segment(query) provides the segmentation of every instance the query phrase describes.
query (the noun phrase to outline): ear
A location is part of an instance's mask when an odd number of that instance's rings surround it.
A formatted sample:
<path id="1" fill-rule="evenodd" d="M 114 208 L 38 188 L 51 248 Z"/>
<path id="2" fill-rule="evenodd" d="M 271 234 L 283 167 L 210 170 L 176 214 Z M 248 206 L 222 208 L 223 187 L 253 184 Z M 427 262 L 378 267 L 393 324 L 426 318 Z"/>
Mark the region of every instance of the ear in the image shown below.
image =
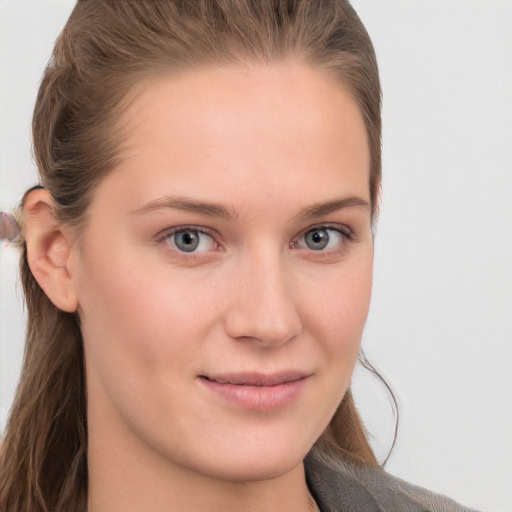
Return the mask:
<path id="1" fill-rule="evenodd" d="M 59 224 L 55 216 L 55 204 L 50 194 L 45 189 L 36 189 L 27 194 L 24 204 L 24 233 L 27 246 L 27 257 L 30 270 L 40 286 L 54 305 L 66 312 L 73 312 L 77 310 L 78 302 L 71 275 L 68 270 L 68 263 L 73 245 L 70 230 Z"/>

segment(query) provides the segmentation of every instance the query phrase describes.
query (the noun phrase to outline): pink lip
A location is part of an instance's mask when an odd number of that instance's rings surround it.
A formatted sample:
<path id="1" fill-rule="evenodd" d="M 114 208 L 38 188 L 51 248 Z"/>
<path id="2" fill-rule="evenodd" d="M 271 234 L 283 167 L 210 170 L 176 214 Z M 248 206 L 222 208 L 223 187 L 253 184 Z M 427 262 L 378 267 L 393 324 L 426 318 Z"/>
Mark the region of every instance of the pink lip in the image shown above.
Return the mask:
<path id="1" fill-rule="evenodd" d="M 251 410 L 268 411 L 283 408 L 297 398 L 311 374 L 294 371 L 287 371 L 271 374 L 249 373 L 238 373 L 209 376 L 200 376 L 201 382 L 211 391 L 233 405 Z"/>

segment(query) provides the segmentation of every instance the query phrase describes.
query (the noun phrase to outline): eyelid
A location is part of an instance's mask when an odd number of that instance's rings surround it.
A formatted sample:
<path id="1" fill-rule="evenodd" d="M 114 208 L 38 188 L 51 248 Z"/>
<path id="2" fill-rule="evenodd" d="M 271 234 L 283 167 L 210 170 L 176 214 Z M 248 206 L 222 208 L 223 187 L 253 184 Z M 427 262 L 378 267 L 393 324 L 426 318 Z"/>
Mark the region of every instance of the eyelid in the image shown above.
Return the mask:
<path id="1" fill-rule="evenodd" d="M 155 238 L 157 243 L 163 242 L 177 232 L 191 230 L 211 237 L 217 246 L 217 250 L 221 250 L 224 248 L 222 243 L 219 241 L 220 235 L 216 230 L 198 225 L 191 225 L 185 224 L 164 229 L 157 234 Z M 334 230 L 339 232 L 348 242 L 356 241 L 357 238 L 353 230 L 345 224 L 327 223 L 310 225 L 294 237 L 290 243 L 290 248 L 296 248 L 299 239 L 304 237 L 308 232 L 316 230 Z M 193 252 L 189 253 L 178 251 L 187 257 L 193 257 L 200 253 Z M 335 252 L 335 249 L 324 251 L 317 251 L 320 253 L 331 252 Z"/>
<path id="2" fill-rule="evenodd" d="M 323 230 L 321 229 L 330 230 L 334 230 L 338 231 L 345 236 L 351 238 L 355 237 L 354 231 L 348 226 L 345 224 L 331 223 L 327 223 L 315 224 L 309 226 L 301 231 L 296 237 L 302 236 L 311 231 L 316 230 Z"/>
<path id="3" fill-rule="evenodd" d="M 192 231 L 209 236 L 213 241 L 217 247 L 217 250 L 221 250 L 223 247 L 219 240 L 220 236 L 218 232 L 210 228 L 207 228 L 203 226 L 193 225 L 179 225 L 164 229 L 156 235 L 155 239 L 157 243 L 164 242 L 173 235 L 179 232 L 186 231 Z M 176 250 L 171 247 L 168 249 L 178 252 L 186 257 L 193 257 L 206 251 L 195 252 L 195 251 L 188 253 L 182 251 Z"/>
<path id="4" fill-rule="evenodd" d="M 356 240 L 356 236 L 352 229 L 345 225 L 333 223 L 323 223 L 310 226 L 304 229 L 296 236 L 292 240 L 290 244 L 291 248 L 296 248 L 299 239 L 303 238 L 308 233 L 312 231 L 319 230 L 333 230 L 339 232 L 342 236 L 347 242 L 351 242 Z M 341 250 L 342 248 L 332 249 L 325 251 L 317 251 L 318 253 L 333 252 L 337 250 Z"/>

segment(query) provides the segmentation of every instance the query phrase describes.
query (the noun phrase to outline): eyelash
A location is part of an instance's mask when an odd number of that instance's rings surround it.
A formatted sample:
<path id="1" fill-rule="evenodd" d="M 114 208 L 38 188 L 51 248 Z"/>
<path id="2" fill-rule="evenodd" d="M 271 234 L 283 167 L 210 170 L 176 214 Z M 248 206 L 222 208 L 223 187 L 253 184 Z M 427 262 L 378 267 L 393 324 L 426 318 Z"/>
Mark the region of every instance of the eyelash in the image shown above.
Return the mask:
<path id="1" fill-rule="evenodd" d="M 216 240 L 217 236 L 204 228 L 196 226 L 179 226 L 165 231 L 157 241 L 158 242 L 166 242 L 170 249 L 186 257 L 193 258 L 206 251 L 198 252 L 194 250 L 189 252 L 183 251 L 176 247 L 172 247 L 171 243 L 172 237 L 179 233 L 191 232 L 200 235 L 205 235 L 212 240 L 212 246 L 215 245 L 217 250 L 222 250 L 222 246 Z M 172 245 L 176 245 L 174 241 Z M 199 243 L 201 243 L 200 239 Z"/>
<path id="2" fill-rule="evenodd" d="M 325 224 L 327 225 L 316 225 L 306 229 L 307 230 L 302 231 L 298 238 L 293 240 L 290 244 L 290 248 L 294 249 L 299 248 L 297 240 L 300 239 L 304 240 L 309 233 L 325 231 L 328 232 L 334 232 L 342 238 L 339 242 L 340 246 L 333 249 L 328 249 L 326 250 L 322 249 L 316 250 L 309 247 L 304 247 L 316 256 L 323 257 L 334 254 L 339 254 L 347 249 L 347 243 L 355 241 L 355 234 L 347 227 L 345 226 Z M 328 242 L 331 240 L 329 234 Z M 306 245 L 305 240 L 303 244 Z"/>
<path id="3" fill-rule="evenodd" d="M 308 251 L 320 257 L 338 253 L 347 249 L 347 242 L 355 242 L 355 235 L 347 226 L 333 225 L 325 224 L 327 225 L 318 225 L 312 226 L 302 231 L 300 235 L 292 240 L 288 246 L 292 249 L 309 249 Z M 221 244 L 217 242 L 218 235 L 204 228 L 196 226 L 179 226 L 166 230 L 157 240 L 157 242 L 165 242 L 174 251 L 185 257 L 193 258 L 206 251 L 201 251 L 197 252 L 195 249 L 189 252 L 181 250 L 176 247 L 174 240 L 171 245 L 172 237 L 179 233 L 191 232 L 200 235 L 205 235 L 211 239 L 212 245 L 216 246 L 216 250 L 222 250 L 223 248 Z M 326 250 L 322 249 L 317 250 L 308 248 L 304 238 L 310 233 L 317 231 L 335 232 L 341 236 L 340 247 Z M 299 247 L 299 240 L 302 240 L 303 247 Z M 200 239 L 199 244 L 202 244 Z"/>

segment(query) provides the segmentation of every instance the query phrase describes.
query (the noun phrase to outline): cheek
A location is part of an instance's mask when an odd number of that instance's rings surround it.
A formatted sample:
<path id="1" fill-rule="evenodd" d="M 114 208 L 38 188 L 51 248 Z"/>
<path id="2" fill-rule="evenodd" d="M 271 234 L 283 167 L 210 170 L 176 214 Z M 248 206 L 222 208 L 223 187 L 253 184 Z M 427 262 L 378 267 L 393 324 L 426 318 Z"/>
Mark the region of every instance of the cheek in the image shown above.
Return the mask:
<path id="1" fill-rule="evenodd" d="M 318 340 L 322 340 L 324 355 L 328 358 L 330 363 L 346 370 L 353 367 L 357 357 L 364 328 L 367 318 L 370 304 L 372 285 L 372 258 L 368 257 L 352 265 L 348 266 L 332 276 L 326 288 L 314 290 L 309 299 L 306 308 L 309 312 L 304 314 L 314 315 L 309 322 L 314 330 L 313 337 Z M 346 371 L 342 372 L 346 376 Z"/>
<path id="2" fill-rule="evenodd" d="M 316 324 L 330 331 L 334 336 L 336 332 L 342 333 L 361 332 L 365 324 L 369 308 L 372 289 L 372 260 L 369 256 L 355 264 L 343 266 L 337 271 L 331 272 L 329 276 L 322 281 L 322 286 L 309 286 L 308 302 L 305 309 L 314 312 L 317 319 Z"/>
<path id="3" fill-rule="evenodd" d="M 216 317 L 216 308 L 219 303 L 207 294 L 219 288 L 214 286 L 203 286 L 202 280 L 194 283 L 186 273 L 172 272 L 164 265 L 152 265 L 143 254 L 127 249 L 106 255 L 103 251 L 88 259 L 90 263 L 84 267 L 80 298 L 83 336 L 89 354 L 104 371 L 150 373 L 159 368 L 169 371 L 172 364 L 184 371 L 193 365 L 197 341 L 205 337 Z"/>
<path id="4" fill-rule="evenodd" d="M 151 270 L 140 266 L 137 261 L 114 253 L 107 254 L 103 251 L 90 251 L 90 256 L 83 266 L 82 279 L 79 280 L 79 294 L 80 314 L 86 351 L 100 363 L 119 367 L 120 363 L 130 358 L 141 363 L 148 363 L 158 359 L 162 344 L 158 342 L 157 332 L 163 331 L 160 325 L 167 316 L 163 314 L 162 308 L 165 303 L 162 299 L 162 295 L 150 280 Z"/>
<path id="5" fill-rule="evenodd" d="M 366 256 L 354 264 L 341 265 L 337 272 L 332 272 L 330 279 L 321 281 L 328 284 L 324 289 L 316 287 L 308 297 L 308 301 L 304 303 L 304 314 L 310 315 L 307 319 L 311 336 L 310 340 L 314 340 L 320 363 L 318 378 L 321 399 L 315 407 L 323 421 L 322 429 L 327 426 L 349 387 L 359 351 L 362 336 L 368 313 L 371 295 L 372 281 L 372 259 Z"/>

